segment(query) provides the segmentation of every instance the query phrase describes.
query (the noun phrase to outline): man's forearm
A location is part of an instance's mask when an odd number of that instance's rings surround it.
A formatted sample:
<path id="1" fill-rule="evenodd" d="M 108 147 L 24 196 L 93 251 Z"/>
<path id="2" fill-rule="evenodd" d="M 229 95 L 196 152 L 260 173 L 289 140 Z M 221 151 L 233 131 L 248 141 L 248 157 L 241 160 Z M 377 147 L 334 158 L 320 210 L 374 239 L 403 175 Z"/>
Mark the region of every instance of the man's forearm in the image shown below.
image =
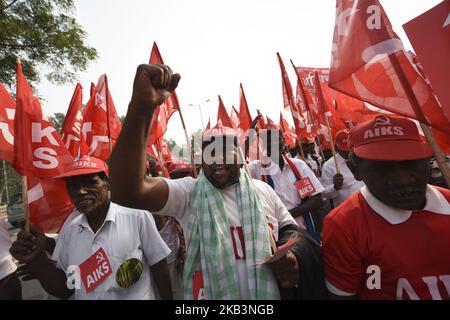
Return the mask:
<path id="1" fill-rule="evenodd" d="M 70 298 L 73 294 L 74 290 L 67 287 L 67 277 L 64 271 L 61 270 L 56 267 L 56 263 L 47 257 L 43 257 L 35 260 L 29 264 L 30 269 L 39 281 L 45 291 L 54 296 L 60 299 L 66 299 Z"/>
<path id="2" fill-rule="evenodd" d="M 301 203 L 300 205 L 290 210 L 289 211 L 294 218 L 301 216 L 317 209 L 320 208 L 323 202 L 322 198 L 321 197 L 321 193 L 310 198 L 306 201 Z"/>
<path id="3" fill-rule="evenodd" d="M 113 202 L 126 206 L 136 206 L 136 201 L 132 196 L 139 192 L 139 188 L 143 185 L 145 173 L 146 151 L 149 131 L 153 115 L 151 109 L 144 106 L 139 106 L 131 102 L 129 106 L 122 130 L 111 156 L 109 167 L 110 167 L 110 174 L 111 196 Z"/>
<path id="4" fill-rule="evenodd" d="M 162 300 L 173 300 L 172 293 L 172 288 L 169 270 L 167 263 L 165 258 L 163 260 L 154 265 L 150 267 L 152 274 L 154 275 L 154 279 Z"/>
<path id="5" fill-rule="evenodd" d="M 13 273 L 7 276 L 0 280 L 0 300 L 21 300 L 22 298 L 22 288 L 21 283 L 15 271 Z"/>

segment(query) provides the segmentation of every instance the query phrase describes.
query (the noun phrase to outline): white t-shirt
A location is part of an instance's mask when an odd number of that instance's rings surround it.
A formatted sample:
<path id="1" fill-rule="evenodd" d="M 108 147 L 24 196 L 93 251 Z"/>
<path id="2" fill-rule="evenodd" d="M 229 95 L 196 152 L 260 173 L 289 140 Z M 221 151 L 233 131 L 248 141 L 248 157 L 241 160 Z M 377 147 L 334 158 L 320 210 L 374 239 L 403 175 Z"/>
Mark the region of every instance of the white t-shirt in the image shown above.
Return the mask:
<path id="1" fill-rule="evenodd" d="M 316 177 L 320 177 L 320 168 L 318 164 L 313 158 L 311 155 L 312 154 L 308 154 L 304 160 L 305 163 L 309 166 L 316 176 Z M 303 160 L 298 157 L 300 156 L 298 156 L 294 158 L 297 159 Z"/>
<path id="2" fill-rule="evenodd" d="M 240 214 L 237 203 L 235 188 L 237 188 L 237 184 L 227 188 L 219 190 L 224 199 L 224 206 L 227 213 L 230 226 L 230 241 L 233 241 L 238 273 L 238 282 L 241 299 L 250 299 L 248 284 L 247 267 L 245 260 L 245 250 L 242 231 Z M 181 223 L 186 236 L 186 244 L 189 248 L 189 234 L 188 225 L 189 217 L 196 212 L 189 212 L 189 206 L 190 194 L 194 187 L 196 180 L 190 177 L 173 180 L 164 179 L 169 187 L 169 195 L 168 200 L 164 208 L 154 214 L 173 216 L 177 218 Z M 262 201 L 263 211 L 267 219 L 269 225 L 273 231 L 273 235 L 278 241 L 278 231 L 285 226 L 296 223 L 274 191 L 268 185 L 263 182 L 253 179 L 253 182 Z"/>
<path id="3" fill-rule="evenodd" d="M 260 159 L 252 162 L 248 166 L 252 178 L 257 179 L 262 179 L 261 175 L 270 175 L 273 181 L 275 191 L 288 210 L 290 210 L 298 206 L 303 202 L 294 184 L 298 181 L 294 173 L 291 169 L 288 163 L 284 160 L 284 165 L 283 170 L 274 162 L 271 159 L 268 167 L 262 167 Z M 302 160 L 293 158 L 294 159 L 290 159 L 294 164 L 303 178 L 309 178 L 316 191 L 311 195 L 315 195 L 324 191 L 324 187 L 306 163 Z M 295 218 L 295 219 L 299 226 L 305 228 L 304 220 L 302 216 Z"/>
<path id="4" fill-rule="evenodd" d="M 112 274 L 101 283 L 92 291 L 87 293 L 83 285 L 79 289 L 75 289 L 74 300 L 106 299 L 104 300 L 155 299 L 157 295 L 151 274 L 150 267 L 167 257 L 170 251 L 157 230 L 153 217 L 149 212 L 120 206 L 111 202 L 104 224 L 94 234 L 88 223 L 86 215 L 78 214 L 64 227 L 59 235 L 57 243 L 58 247 L 55 251 L 53 257 L 57 262 L 57 267 L 66 272 L 69 266 L 78 266 L 91 256 L 101 247 L 106 253 L 112 269 Z M 143 271 L 139 280 L 127 289 L 120 287 L 116 281 L 116 273 L 121 264 L 125 261 L 134 258 L 139 259 L 143 264 Z"/>
<path id="5" fill-rule="evenodd" d="M 16 271 L 17 268 L 9 252 L 12 244 L 10 238 L 7 225 L 3 220 L 0 220 L 0 280 L 6 277 L 12 273 Z"/>
<path id="6" fill-rule="evenodd" d="M 334 188 L 333 177 L 337 173 L 335 163 L 333 158 L 330 158 L 324 165 L 322 169 L 322 173 L 321 180 L 325 188 L 324 192 L 322 194 L 324 198 L 333 200 L 334 207 L 338 206 L 343 202 L 351 195 L 355 192 L 360 190 L 364 185 L 364 183 L 355 179 L 352 173 L 348 167 L 344 158 L 337 152 L 336 158 L 340 172 L 344 178 L 344 182 L 342 187 L 339 191 Z"/>

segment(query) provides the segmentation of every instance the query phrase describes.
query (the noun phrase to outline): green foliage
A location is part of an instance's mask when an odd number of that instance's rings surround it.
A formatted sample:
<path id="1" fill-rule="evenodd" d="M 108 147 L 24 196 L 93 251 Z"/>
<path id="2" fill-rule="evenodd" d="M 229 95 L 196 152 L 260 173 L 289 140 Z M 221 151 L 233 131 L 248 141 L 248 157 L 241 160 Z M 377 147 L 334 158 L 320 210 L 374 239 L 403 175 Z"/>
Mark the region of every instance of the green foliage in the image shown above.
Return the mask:
<path id="1" fill-rule="evenodd" d="M 54 115 L 50 117 L 50 119 L 52 122 L 55 128 L 58 133 L 61 133 L 61 131 L 65 118 L 65 117 L 64 113 L 54 113 Z"/>
<path id="2" fill-rule="evenodd" d="M 187 160 L 191 158 L 190 157 L 188 153 L 187 146 L 186 144 L 180 145 L 177 144 L 175 140 L 171 139 L 170 139 L 166 141 L 166 142 L 173 155 L 183 161 L 189 161 Z"/>
<path id="3" fill-rule="evenodd" d="M 73 16 L 75 6 L 73 0 L 0 0 L 0 81 L 11 89 L 15 81 L 16 63 L 16 56 L 20 56 L 24 73 L 30 82 L 40 82 L 39 69 L 43 69 L 47 71 L 45 75 L 50 82 L 59 84 L 76 81 L 76 72 L 86 70 L 89 62 L 97 58 L 97 51 L 85 43 L 86 33 Z"/>
<path id="4" fill-rule="evenodd" d="M 0 204 L 7 204 L 6 197 L 6 188 L 7 185 L 9 195 L 10 199 L 15 193 L 21 192 L 22 186 L 22 178 L 7 162 L 2 160 L 1 162 L 0 183 L 0 193 L 1 197 L 0 200 Z M 5 180 L 4 171 L 3 165 L 5 165 L 6 173 L 6 180 Z M 8 181 L 6 185 L 5 181 Z"/>
<path id="5" fill-rule="evenodd" d="M 116 281 L 119 286 L 123 288 L 129 288 L 135 283 L 139 280 L 143 272 L 143 262 L 135 258 L 127 260 L 121 264 L 116 274 Z"/>
<path id="6" fill-rule="evenodd" d="M 201 153 L 201 148 L 202 148 L 201 144 L 203 131 L 202 129 L 199 129 L 191 135 L 191 147 L 194 153 Z"/>

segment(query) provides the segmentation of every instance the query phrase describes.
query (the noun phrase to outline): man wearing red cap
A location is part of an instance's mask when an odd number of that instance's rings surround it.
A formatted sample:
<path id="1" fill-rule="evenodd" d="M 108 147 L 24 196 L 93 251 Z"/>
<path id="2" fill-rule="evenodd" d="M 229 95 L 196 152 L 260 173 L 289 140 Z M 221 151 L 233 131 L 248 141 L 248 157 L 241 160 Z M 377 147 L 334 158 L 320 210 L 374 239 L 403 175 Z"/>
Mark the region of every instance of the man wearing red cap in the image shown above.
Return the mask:
<path id="1" fill-rule="evenodd" d="M 363 183 L 355 179 L 347 164 L 349 152 L 348 142 L 349 136 L 349 131 L 346 129 L 338 131 L 335 138 L 337 153 L 335 157 L 337 159 L 332 158 L 326 161 L 322 169 L 321 181 L 325 189 L 322 193 L 323 197 L 333 202 L 333 207 L 337 207 L 349 197 L 349 196 L 363 187 Z M 336 161 L 337 163 L 337 169 L 336 166 Z"/>
<path id="2" fill-rule="evenodd" d="M 171 179 L 178 179 L 190 176 L 191 177 L 193 177 L 193 171 L 191 167 L 190 167 L 188 163 L 179 161 L 173 161 L 168 167 L 169 174 Z"/>
<path id="3" fill-rule="evenodd" d="M 165 258 L 171 252 L 158 233 L 153 217 L 145 211 L 122 207 L 110 201 L 108 171 L 108 167 L 102 160 L 86 156 L 73 162 L 72 166 L 57 178 L 65 179 L 68 193 L 76 208 L 69 221 L 65 223 L 58 237 L 53 255 L 53 260 L 48 257 L 45 251 L 46 238 L 32 226 L 31 233 L 23 231 L 18 234 L 18 238 L 11 248 L 11 254 L 22 263 L 26 264 L 31 275 L 38 279 L 45 290 L 52 295 L 61 299 L 67 299 L 73 296 L 75 300 L 108 299 L 114 300 L 133 299 L 153 299 L 157 298 L 154 286 L 156 285 L 162 298 L 171 299 L 170 282 Z"/>
<path id="4" fill-rule="evenodd" d="M 297 154 L 295 158 L 303 160 L 311 169 L 318 178 L 321 176 L 322 158 L 316 154 L 316 146 L 314 138 L 305 137 L 301 137 L 301 143 L 302 147 L 305 158 L 303 159 L 300 152 L 299 148 L 297 146 Z"/>
<path id="5" fill-rule="evenodd" d="M 252 161 L 249 165 L 249 170 L 252 178 L 264 181 L 271 186 L 294 218 L 299 226 L 306 230 L 318 241 L 320 241 L 320 236 L 317 231 L 311 214 L 315 214 L 322 205 L 322 199 L 321 192 L 325 189 L 316 176 L 307 164 L 302 160 L 296 158 L 292 159 L 288 158 L 284 139 L 280 131 L 276 128 L 269 127 L 261 131 L 262 140 L 265 151 L 260 160 Z M 311 191 L 307 194 L 303 195 L 300 191 L 302 188 L 297 187 L 299 182 L 307 180 Z"/>
<path id="6" fill-rule="evenodd" d="M 238 161 L 238 141 L 236 133 L 230 128 L 216 127 L 204 133 L 202 139 L 202 171 L 197 180 L 190 177 L 174 180 L 148 177 L 144 179 L 141 173 L 145 160 L 145 151 L 151 122 L 155 109 L 166 100 L 177 86 L 180 76 L 164 65 L 140 65 L 136 73 L 132 95 L 124 125 L 111 158 L 111 185 L 112 199 L 118 203 L 148 210 L 157 214 L 174 216 L 181 221 L 186 237 L 187 250 L 183 279 L 185 299 L 279 299 L 283 289 L 292 291 L 295 298 L 314 298 L 323 297 L 320 258 L 320 250 L 317 244 L 300 230 L 277 195 L 266 183 L 252 179 L 242 168 L 242 161 Z M 287 242 L 292 236 L 299 237 L 299 241 L 277 261 L 266 263 L 276 246 Z M 314 274 L 307 272 L 314 269 Z"/>
<path id="7" fill-rule="evenodd" d="M 408 119 L 383 116 L 377 117 L 352 129 L 350 137 L 350 166 L 356 178 L 363 181 L 365 186 L 327 216 L 324 223 L 323 240 L 324 264 L 328 289 L 334 298 L 378 299 L 450 299 L 450 203 L 450 191 L 427 184 L 429 176 L 429 158 L 432 154 L 430 147 L 421 140 L 416 125 Z"/>

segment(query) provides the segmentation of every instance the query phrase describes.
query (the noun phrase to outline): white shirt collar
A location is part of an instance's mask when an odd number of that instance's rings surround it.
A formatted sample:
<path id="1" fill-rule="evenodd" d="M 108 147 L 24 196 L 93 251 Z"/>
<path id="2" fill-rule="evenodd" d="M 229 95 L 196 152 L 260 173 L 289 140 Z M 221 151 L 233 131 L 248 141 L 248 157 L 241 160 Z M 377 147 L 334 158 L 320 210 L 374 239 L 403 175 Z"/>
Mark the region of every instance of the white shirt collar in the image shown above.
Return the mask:
<path id="1" fill-rule="evenodd" d="M 346 159 L 342 157 L 339 153 L 340 152 L 336 152 L 336 156 L 337 160 L 341 163 L 345 163 L 346 161 Z"/>
<path id="2" fill-rule="evenodd" d="M 107 221 L 111 221 L 111 222 L 115 223 L 116 219 L 116 215 L 117 211 L 116 204 L 110 202 L 110 205 L 107 214 L 104 221 L 102 225 L 99 229 L 100 230 Z M 89 228 L 90 227 L 86 215 L 80 213 L 80 216 L 76 217 L 79 219 L 78 222 L 79 225 L 85 228 Z"/>
<path id="3" fill-rule="evenodd" d="M 279 166 L 271 159 L 269 161 L 269 165 L 266 167 L 263 166 L 261 162 L 261 174 L 264 175 L 269 175 L 273 176 L 280 172 L 281 172 L 281 170 Z M 283 159 L 284 164 L 283 171 L 287 170 L 286 167 L 289 166 L 285 160 Z"/>
<path id="4" fill-rule="evenodd" d="M 394 208 L 383 203 L 372 194 L 365 185 L 361 190 L 361 192 L 368 204 L 373 210 L 391 224 L 398 224 L 406 222 L 411 216 L 414 211 Z M 450 215 L 450 204 L 442 194 L 435 188 L 427 184 L 426 197 L 426 205 L 421 211 L 426 211 L 437 214 Z"/>

